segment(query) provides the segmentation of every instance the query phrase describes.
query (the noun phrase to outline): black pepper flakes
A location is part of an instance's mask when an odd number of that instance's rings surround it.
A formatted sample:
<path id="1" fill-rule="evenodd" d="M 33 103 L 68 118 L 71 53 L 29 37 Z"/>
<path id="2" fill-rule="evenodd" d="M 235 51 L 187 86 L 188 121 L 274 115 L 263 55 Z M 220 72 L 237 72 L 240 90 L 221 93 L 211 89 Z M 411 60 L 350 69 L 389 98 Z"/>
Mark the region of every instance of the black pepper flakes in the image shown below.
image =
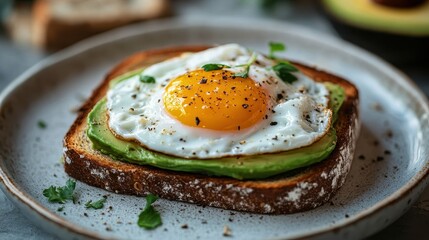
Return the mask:
<path id="1" fill-rule="evenodd" d="M 200 120 L 197 116 L 195 119 L 195 120 L 197 127 L 200 123 Z"/>
<path id="2" fill-rule="evenodd" d="M 274 126 L 278 124 L 277 122 L 270 122 L 270 126 Z"/>
<path id="3" fill-rule="evenodd" d="M 202 78 L 200 82 L 198 83 L 202 84 L 206 84 L 207 83 L 207 79 L 206 78 Z"/>
<path id="4" fill-rule="evenodd" d="M 247 104 L 242 104 L 242 106 L 245 110 L 246 109 L 250 106 Z"/>
<path id="5" fill-rule="evenodd" d="M 386 133 L 386 135 L 388 138 L 392 138 L 393 137 L 393 133 L 392 130 L 388 130 Z"/>

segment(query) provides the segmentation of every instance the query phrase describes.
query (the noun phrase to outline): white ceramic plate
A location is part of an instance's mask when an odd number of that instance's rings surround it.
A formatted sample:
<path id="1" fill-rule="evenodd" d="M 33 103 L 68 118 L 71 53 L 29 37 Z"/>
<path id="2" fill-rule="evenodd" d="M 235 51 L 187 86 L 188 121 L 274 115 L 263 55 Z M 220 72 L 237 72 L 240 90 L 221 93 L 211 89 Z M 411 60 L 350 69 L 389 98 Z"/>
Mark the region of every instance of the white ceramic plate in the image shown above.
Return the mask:
<path id="1" fill-rule="evenodd" d="M 235 239 L 265 239 L 309 237 L 322 238 L 362 238 L 388 225 L 408 209 L 427 184 L 429 168 L 429 109 L 425 97 L 406 77 L 384 62 L 368 53 L 341 41 L 285 23 L 246 20 L 245 24 L 236 19 L 210 21 L 198 19 L 174 19 L 136 25 L 111 32 L 84 42 L 48 58 L 26 72 L 11 84 L 0 96 L 0 185 L 11 200 L 19 206 L 28 217 L 48 231 L 60 237 L 142 239 L 188 238 L 220 239 L 222 235 L 224 226 L 229 226 Z M 76 116 L 71 110 L 79 106 L 83 98 L 87 97 L 108 71 L 123 58 L 137 51 L 174 45 L 189 44 L 218 44 L 234 42 L 263 51 L 267 51 L 267 43 L 272 40 L 286 42 L 288 47 L 287 57 L 316 66 L 347 78 L 358 86 L 361 96 L 362 129 L 353 166 L 345 185 L 330 203 L 311 211 L 296 214 L 274 216 L 242 213 L 164 200 L 159 200 L 155 205 L 162 215 L 163 226 L 153 231 L 141 230 L 136 224 L 137 215 L 145 204 L 144 198 L 112 194 L 78 182 L 76 192 L 81 204 L 66 203 L 63 213 L 57 211 L 60 205 L 48 203 L 42 194 L 42 190 L 52 185 L 63 185 L 67 178 L 60 163 L 62 152 L 62 138 Z M 109 194 L 106 206 L 103 210 L 86 210 L 83 203 L 89 200 L 96 200 L 105 194 Z M 46 129 L 38 128 L 38 121 L 46 121 Z M 185 223 L 189 228 L 182 228 Z"/>

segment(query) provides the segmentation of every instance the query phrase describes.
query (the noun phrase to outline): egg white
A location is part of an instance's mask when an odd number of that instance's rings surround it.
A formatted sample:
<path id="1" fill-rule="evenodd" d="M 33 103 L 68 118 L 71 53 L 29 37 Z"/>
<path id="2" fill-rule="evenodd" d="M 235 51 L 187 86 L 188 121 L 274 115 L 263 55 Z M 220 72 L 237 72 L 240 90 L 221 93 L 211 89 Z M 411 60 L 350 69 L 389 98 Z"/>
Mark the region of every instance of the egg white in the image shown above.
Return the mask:
<path id="1" fill-rule="evenodd" d="M 110 129 L 121 138 L 137 140 L 141 145 L 149 149 L 167 154 L 185 158 L 217 158 L 238 155 L 250 155 L 285 151 L 310 145 L 326 134 L 330 128 L 332 112 L 328 107 L 329 92 L 323 84 L 314 81 L 302 73 L 294 73 L 298 80 L 291 84 L 281 81 L 271 68 L 276 63 L 257 52 L 257 63 L 250 65 L 249 77 L 266 89 L 270 97 L 269 103 L 273 110 L 267 113 L 268 118 L 251 127 L 237 131 L 218 131 L 188 126 L 171 117 L 164 109 L 162 98 L 165 87 L 170 80 L 187 72 L 198 69 L 203 65 L 209 63 L 218 63 L 234 66 L 246 63 L 252 55 L 251 51 L 237 44 L 227 44 L 196 53 L 188 53 L 153 65 L 145 69 L 141 74 L 152 76 L 156 79 L 156 83 L 152 84 L 140 82 L 138 74 L 113 86 L 107 93 L 107 103 Z M 235 72 L 242 71 L 244 67 L 233 67 L 224 70 Z M 280 93 L 284 98 L 278 99 Z"/>

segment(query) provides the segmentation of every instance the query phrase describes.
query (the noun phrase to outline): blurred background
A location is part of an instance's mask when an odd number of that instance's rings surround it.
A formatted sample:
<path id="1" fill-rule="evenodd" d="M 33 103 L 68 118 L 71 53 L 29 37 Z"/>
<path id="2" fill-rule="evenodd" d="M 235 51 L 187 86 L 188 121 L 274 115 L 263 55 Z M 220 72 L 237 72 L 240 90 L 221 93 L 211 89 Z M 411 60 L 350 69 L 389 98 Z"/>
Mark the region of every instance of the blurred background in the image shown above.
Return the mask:
<path id="1" fill-rule="evenodd" d="M 142 21 L 153 21 L 160 18 L 195 15 L 205 16 L 212 21 L 217 18 L 232 17 L 259 19 L 271 19 L 296 24 L 320 33 L 342 38 L 359 46 L 379 56 L 397 67 L 411 77 L 427 96 L 429 96 L 429 0 L 218 0 L 214 1 L 206 0 L 0 0 L 0 91 L 15 78 L 29 67 L 51 54 L 84 39 L 109 30 Z M 376 239 L 399 239 L 422 238 L 429 224 L 429 194 L 427 190 L 421 200 L 407 213 L 395 223 L 371 238 Z M 8 233 L 13 238 L 27 238 L 29 233 L 36 239 L 45 239 L 45 233 L 30 224 L 0 192 L 0 231 Z"/>
<path id="2" fill-rule="evenodd" d="M 161 18 L 188 15 L 214 16 L 218 18 L 229 16 L 244 18 L 256 18 L 273 19 L 301 25 L 319 32 L 336 36 L 358 45 L 380 56 L 408 74 L 428 96 L 429 88 L 427 83 L 429 64 L 429 1 L 425 0 L 235 0 L 219 0 L 215 1 L 203 0 L 0 0 L 1 31 L 0 29 L 0 83 L 3 88 L 6 82 L 43 57 L 93 35 L 133 23 Z"/>

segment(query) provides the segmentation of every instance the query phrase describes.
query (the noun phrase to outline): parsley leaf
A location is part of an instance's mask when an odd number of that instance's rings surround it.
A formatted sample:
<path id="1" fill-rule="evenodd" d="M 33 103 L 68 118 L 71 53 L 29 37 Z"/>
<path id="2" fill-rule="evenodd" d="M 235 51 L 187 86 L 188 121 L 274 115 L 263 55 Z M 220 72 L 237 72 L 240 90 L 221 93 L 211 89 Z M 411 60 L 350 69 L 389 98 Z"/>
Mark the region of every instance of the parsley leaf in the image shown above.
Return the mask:
<path id="1" fill-rule="evenodd" d="M 250 71 L 250 66 L 256 59 L 256 54 L 254 51 L 247 63 L 245 64 L 239 65 L 235 67 L 245 67 L 244 71 L 235 73 L 233 76 L 239 77 L 246 78 L 248 77 L 249 69 Z"/>
<path id="2" fill-rule="evenodd" d="M 282 43 L 276 42 L 269 42 L 270 51 L 269 52 L 269 58 L 274 59 L 276 58 L 274 54 L 276 52 L 284 51 L 286 50 L 286 46 Z"/>
<path id="3" fill-rule="evenodd" d="M 137 225 L 146 229 L 153 229 L 161 225 L 162 225 L 162 223 L 161 218 L 159 213 L 152 205 L 158 198 L 156 195 L 150 194 L 146 196 L 146 205 L 144 209 L 139 215 Z"/>
<path id="4" fill-rule="evenodd" d="M 292 72 L 297 72 L 298 70 L 298 69 L 288 62 L 284 61 L 283 61 L 272 67 L 278 77 L 283 80 L 283 81 L 288 83 L 292 83 L 297 80 L 297 77 L 292 74 Z"/>
<path id="5" fill-rule="evenodd" d="M 104 207 L 104 203 L 106 202 L 106 198 L 103 198 L 97 201 L 93 202 L 91 201 L 93 200 L 88 201 L 85 205 L 86 208 L 100 209 Z"/>
<path id="6" fill-rule="evenodd" d="M 203 68 L 205 72 L 210 71 L 217 70 L 225 68 L 230 68 L 230 66 L 222 64 L 206 64 L 201 67 L 202 68 Z"/>
<path id="7" fill-rule="evenodd" d="M 39 120 L 37 124 L 40 129 L 44 129 L 48 126 L 47 125 L 44 121 L 40 120 Z"/>
<path id="8" fill-rule="evenodd" d="M 69 200 L 75 201 L 75 199 L 73 195 L 76 185 L 76 181 L 70 179 L 66 181 L 66 186 L 62 187 L 51 186 L 43 191 L 43 195 L 48 198 L 49 203 L 50 202 L 59 203 L 66 203 L 68 199 Z"/>
<path id="9" fill-rule="evenodd" d="M 277 76 L 285 82 L 290 83 L 292 83 L 297 80 L 296 76 L 291 73 L 299 71 L 297 68 L 290 63 L 286 61 L 281 61 L 276 65 L 271 68 L 275 71 L 275 72 Z M 284 51 L 286 50 L 286 46 L 282 43 L 276 42 L 270 42 L 269 44 L 270 50 L 269 54 L 269 58 L 276 60 L 280 60 L 276 58 L 274 54 L 275 52 Z"/>
<path id="10" fill-rule="evenodd" d="M 154 77 L 146 75 L 140 75 L 140 82 L 145 83 L 155 83 L 156 81 Z"/>
<path id="11" fill-rule="evenodd" d="M 76 181 L 70 179 L 66 181 L 66 186 L 62 188 L 62 192 L 61 196 L 65 198 L 65 199 L 69 199 L 74 200 L 73 193 L 75 189 L 76 185 Z"/>
<path id="12" fill-rule="evenodd" d="M 277 64 L 278 65 L 273 66 L 273 67 L 274 70 L 278 70 L 282 69 L 286 71 L 293 72 L 298 72 L 299 70 L 289 62 L 285 61 L 282 61 Z"/>

